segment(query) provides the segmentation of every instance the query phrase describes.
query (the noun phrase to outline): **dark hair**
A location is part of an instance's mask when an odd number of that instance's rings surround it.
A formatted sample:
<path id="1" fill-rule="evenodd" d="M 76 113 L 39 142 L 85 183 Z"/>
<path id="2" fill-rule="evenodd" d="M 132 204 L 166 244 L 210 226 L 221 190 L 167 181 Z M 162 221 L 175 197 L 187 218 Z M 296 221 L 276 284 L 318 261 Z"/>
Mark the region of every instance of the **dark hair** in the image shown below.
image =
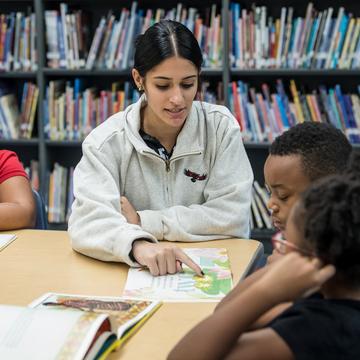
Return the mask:
<path id="1" fill-rule="evenodd" d="M 135 43 L 134 67 L 143 78 L 148 71 L 159 64 L 166 59 L 171 57 L 176 56 L 186 59 L 192 62 L 200 73 L 203 58 L 201 50 L 197 41 L 192 32 L 185 26 L 178 22 L 170 20 L 161 20 L 160 22 L 156 23 L 147 29 L 144 34 L 138 36 Z"/>
<path id="2" fill-rule="evenodd" d="M 271 155 L 277 155 L 281 156 L 290 155 L 300 155 L 302 158 L 303 168 L 305 173 L 311 181 L 315 180 L 327 175 L 343 172 L 345 170 L 352 148 L 349 142 L 343 133 L 331 125 L 326 123 L 304 122 L 291 128 L 275 139 L 271 145 L 269 151 Z"/>
<path id="3" fill-rule="evenodd" d="M 296 210 L 295 217 L 296 224 L 302 228 L 305 240 L 320 259 L 325 263 L 329 263 L 335 265 L 337 272 L 337 277 L 344 283 L 351 287 L 360 287 L 360 174 L 356 168 L 351 174 L 343 175 L 334 175 L 326 177 L 316 182 L 307 189 L 303 194 Z"/>

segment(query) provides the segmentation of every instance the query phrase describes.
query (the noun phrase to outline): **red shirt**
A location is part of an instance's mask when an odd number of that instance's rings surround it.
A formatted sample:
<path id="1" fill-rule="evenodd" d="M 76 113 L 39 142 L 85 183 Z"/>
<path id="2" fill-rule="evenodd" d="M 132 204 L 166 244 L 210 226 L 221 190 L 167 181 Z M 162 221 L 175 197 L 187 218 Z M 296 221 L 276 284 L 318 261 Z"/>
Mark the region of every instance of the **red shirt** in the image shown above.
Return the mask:
<path id="1" fill-rule="evenodd" d="M 19 176 L 23 176 L 27 178 L 27 175 L 24 169 L 17 156 L 14 152 L 6 150 L 0 150 L 0 184 L 4 182 L 6 180 L 12 177 Z"/>

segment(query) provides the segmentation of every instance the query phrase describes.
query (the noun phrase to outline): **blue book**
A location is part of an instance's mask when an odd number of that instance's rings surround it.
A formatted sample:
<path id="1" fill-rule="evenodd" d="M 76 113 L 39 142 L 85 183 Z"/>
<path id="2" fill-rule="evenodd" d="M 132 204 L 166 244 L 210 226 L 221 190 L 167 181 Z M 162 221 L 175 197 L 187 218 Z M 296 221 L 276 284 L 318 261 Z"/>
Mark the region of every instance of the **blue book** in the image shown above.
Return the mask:
<path id="1" fill-rule="evenodd" d="M 233 22 L 233 27 L 232 46 L 234 58 L 234 62 L 233 65 L 236 66 L 236 60 L 240 58 L 239 39 L 239 26 L 238 22 L 240 17 L 240 4 L 238 3 L 231 3 L 232 16 Z"/>
<path id="2" fill-rule="evenodd" d="M 7 28 L 6 36 L 5 40 L 4 53 L 3 53 L 5 69 L 10 71 L 11 63 L 11 57 L 14 32 L 15 20 L 15 13 L 10 13 L 12 14 L 8 15 Z"/>
<path id="3" fill-rule="evenodd" d="M 347 129 L 351 128 L 347 114 L 345 107 L 344 100 L 343 102 L 343 97 L 340 85 L 336 85 L 335 88 L 335 93 L 338 105 L 340 116 L 342 115 L 343 121 L 344 119 L 344 124 L 346 128 Z"/>
<path id="4" fill-rule="evenodd" d="M 312 52 L 313 51 L 320 23 L 319 18 L 316 18 L 313 23 L 312 26 L 310 38 L 308 42 L 307 50 L 306 51 L 307 57 L 304 68 L 310 68 L 312 55 L 311 51 Z"/>
<path id="5" fill-rule="evenodd" d="M 349 18 L 345 13 L 342 17 L 339 28 L 339 39 L 338 44 L 336 49 L 334 49 L 334 53 L 332 59 L 330 67 L 331 68 L 333 69 L 337 67 L 337 64 L 340 57 L 340 52 L 342 48 L 345 37 L 348 24 L 349 20 Z"/>
<path id="6" fill-rule="evenodd" d="M 281 118 L 282 123 L 284 128 L 284 131 L 288 129 L 290 127 L 288 119 L 286 114 L 284 105 L 280 95 L 279 94 L 275 94 L 276 101 L 278 106 Z"/>
<path id="7" fill-rule="evenodd" d="M 342 123 L 338 110 L 336 102 L 335 92 L 334 89 L 329 89 L 329 102 L 333 112 L 334 116 L 336 120 L 335 126 L 339 129 L 345 132 L 345 124 Z"/>
<path id="8" fill-rule="evenodd" d="M 296 123 L 295 115 L 291 112 L 289 102 L 288 97 L 285 92 L 282 80 L 278 79 L 277 82 L 276 86 L 278 94 L 279 94 L 282 102 L 284 106 L 284 108 L 288 122 L 288 123 L 290 127 L 295 126 L 297 122 Z"/>
<path id="9" fill-rule="evenodd" d="M 67 66 L 67 61 L 65 51 L 64 36 L 61 18 L 58 14 L 57 19 L 57 33 L 58 45 L 58 49 L 60 56 L 60 60 L 59 62 L 60 68 L 66 68 Z"/>

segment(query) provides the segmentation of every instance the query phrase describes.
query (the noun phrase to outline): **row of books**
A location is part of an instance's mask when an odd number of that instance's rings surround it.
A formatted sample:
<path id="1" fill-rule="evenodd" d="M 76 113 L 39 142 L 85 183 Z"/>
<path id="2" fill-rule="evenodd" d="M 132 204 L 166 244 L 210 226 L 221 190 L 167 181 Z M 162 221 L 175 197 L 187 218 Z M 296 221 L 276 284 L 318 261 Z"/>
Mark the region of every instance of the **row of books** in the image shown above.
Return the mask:
<path id="1" fill-rule="evenodd" d="M 49 184 L 47 200 L 48 206 L 47 208 L 48 212 L 48 223 L 63 223 L 68 220 L 70 213 L 72 204 L 74 199 L 73 192 L 73 177 L 74 167 L 66 168 L 55 162 L 53 171 L 49 175 Z"/>
<path id="2" fill-rule="evenodd" d="M 162 19 L 173 19 L 181 22 L 193 32 L 203 51 L 206 67 L 221 67 L 222 37 L 221 17 L 217 12 L 216 4 L 206 10 L 206 16 L 202 18 L 196 8 L 186 8 L 179 2 L 176 8 L 166 11 L 162 8 L 143 10 L 138 8 L 137 2 L 133 2 L 130 9 L 123 7 L 118 18 L 112 10 L 105 16 L 101 17 L 93 37 L 90 48 L 87 47 L 88 28 L 84 19 L 84 15 L 81 10 L 69 11 L 67 3 L 60 3 L 60 10 L 45 10 L 46 28 L 47 56 L 48 66 L 52 68 L 87 69 L 99 68 L 104 69 L 126 69 L 132 66 L 134 42 L 137 35 L 145 32 L 148 27 Z"/>
<path id="3" fill-rule="evenodd" d="M 283 82 L 279 79 L 276 83 L 276 91 L 271 93 L 269 85 L 265 83 L 261 85 L 261 92 L 241 81 L 231 83 L 229 87 L 230 108 L 238 121 L 245 141 L 264 142 L 270 142 L 284 131 L 298 123 L 306 121 L 326 122 L 343 131 L 351 143 L 360 143 L 360 86 L 358 86 L 356 94 L 346 94 L 342 92 L 340 84 L 329 88 L 321 85 L 310 93 L 303 91 L 299 92 L 294 80 L 290 80 L 288 93 L 286 92 Z"/>
<path id="4" fill-rule="evenodd" d="M 255 180 L 253 184 L 252 192 L 251 211 L 251 216 L 250 221 L 251 229 L 273 229 L 270 212 L 267 206 L 269 199 L 269 195 L 265 188 L 261 187 L 257 181 Z"/>
<path id="5" fill-rule="evenodd" d="M 20 100 L 20 109 L 15 94 L 10 93 L 6 85 L 0 84 L 0 139 L 30 139 L 32 135 L 39 91 L 38 87 L 34 84 L 30 82 L 25 82 L 22 90 L 22 94 Z"/>
<path id="6" fill-rule="evenodd" d="M 130 104 L 138 100 L 139 94 L 132 86 L 130 82 L 121 83 L 116 82 L 111 85 L 111 90 L 99 90 L 94 87 L 83 89 L 83 83 L 81 79 L 76 78 L 73 83 L 69 81 L 60 80 L 50 81 L 46 92 L 46 96 L 44 100 L 44 131 L 46 139 L 55 140 L 81 140 L 88 135 L 90 131 L 100 124 L 113 114 L 123 110 Z M 222 93 L 221 88 L 222 84 L 219 82 L 216 93 L 207 89 L 211 85 L 205 81 L 202 85 L 204 101 L 211 101 L 219 103 L 223 103 L 223 97 L 217 97 Z"/>
<path id="7" fill-rule="evenodd" d="M 356 17 L 351 13 L 346 13 L 344 6 L 339 8 L 336 15 L 332 6 L 323 11 L 316 11 L 311 1 L 307 7 L 305 17 L 295 17 L 293 7 L 282 7 L 280 17 L 275 19 L 268 14 L 268 8 L 264 6 L 257 6 L 253 5 L 251 9 L 241 8 L 239 3 L 230 3 L 230 20 L 229 24 L 231 39 L 230 46 L 231 64 L 236 67 L 261 69 L 266 68 L 281 68 L 354 69 L 360 67 L 360 17 Z"/>
<path id="8" fill-rule="evenodd" d="M 36 22 L 34 13 L 26 14 L 22 12 L 12 12 L 9 14 L 0 14 L 0 71 L 27 71 L 36 70 L 37 66 L 36 30 Z"/>

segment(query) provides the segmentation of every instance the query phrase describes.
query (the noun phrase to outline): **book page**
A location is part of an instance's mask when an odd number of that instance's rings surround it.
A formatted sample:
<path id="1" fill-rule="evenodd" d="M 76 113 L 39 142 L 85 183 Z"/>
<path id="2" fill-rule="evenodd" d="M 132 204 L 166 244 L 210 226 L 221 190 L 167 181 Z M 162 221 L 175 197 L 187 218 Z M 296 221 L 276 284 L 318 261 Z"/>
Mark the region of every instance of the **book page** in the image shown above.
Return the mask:
<path id="1" fill-rule="evenodd" d="M 68 310 L 61 312 L 51 309 L 46 309 L 40 308 L 36 309 L 13 306 L 0 305 L 0 350 L 1 358 L 6 359 L 35 359 L 39 360 L 60 359 L 83 359 L 87 351 L 92 339 L 100 325 L 104 322 L 107 316 L 100 316 L 97 314 L 83 312 L 75 310 Z"/>
<path id="2" fill-rule="evenodd" d="M 7 246 L 13 241 L 16 239 L 16 235 L 12 234 L 0 234 L 0 251 L 2 250 Z"/>
<path id="3" fill-rule="evenodd" d="M 140 320 L 159 306 L 159 301 L 128 300 L 117 297 L 83 296 L 85 295 L 64 294 L 48 293 L 31 303 L 29 306 L 32 307 L 51 308 L 55 310 L 63 310 L 69 308 L 79 309 L 96 313 L 105 314 L 109 316 L 112 328 L 119 338 L 129 329 L 133 327 Z"/>
<path id="4" fill-rule="evenodd" d="M 226 248 L 188 248 L 182 250 L 196 262 L 205 274 L 204 278 L 197 275 L 183 263 L 184 272 L 171 275 L 153 277 L 147 269 L 139 268 L 130 268 L 128 274 L 127 280 L 123 296 L 132 299 L 141 299 L 169 301 L 189 301 L 193 302 L 200 301 L 218 301 L 226 295 L 232 288 L 232 276 Z"/>

